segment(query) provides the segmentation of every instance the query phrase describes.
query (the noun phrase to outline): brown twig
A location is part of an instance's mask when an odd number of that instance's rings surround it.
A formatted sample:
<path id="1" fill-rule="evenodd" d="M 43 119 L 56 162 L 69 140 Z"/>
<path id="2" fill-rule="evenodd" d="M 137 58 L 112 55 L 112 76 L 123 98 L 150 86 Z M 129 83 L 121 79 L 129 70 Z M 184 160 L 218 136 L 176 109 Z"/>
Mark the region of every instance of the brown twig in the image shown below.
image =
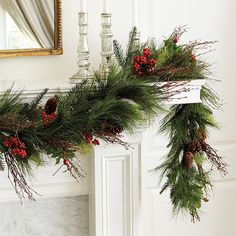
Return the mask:
<path id="1" fill-rule="evenodd" d="M 13 132 L 15 132 L 17 130 L 22 130 L 28 128 L 32 125 L 31 122 L 20 121 L 16 118 L 14 116 L 10 117 L 12 116 L 0 116 L 0 126 L 1 130 L 7 130 Z"/>
<path id="2" fill-rule="evenodd" d="M 74 161 L 70 160 L 65 160 L 68 162 L 65 164 L 67 168 L 67 170 L 63 172 L 65 172 L 69 171 L 69 172 L 74 179 L 78 182 L 80 181 L 78 180 L 84 179 L 87 174 L 82 168 L 80 164 Z"/>
<path id="3" fill-rule="evenodd" d="M 216 149 L 213 148 L 208 144 L 204 141 L 201 142 L 202 149 L 206 154 L 208 158 L 209 161 L 218 169 L 222 176 L 224 176 L 228 173 L 226 168 L 227 166 L 227 164 L 223 161 L 223 157 L 219 156 Z"/>
<path id="4" fill-rule="evenodd" d="M 200 216 L 195 212 L 196 213 L 192 213 L 190 214 L 191 218 L 191 222 L 193 223 L 200 222 Z"/>
<path id="5" fill-rule="evenodd" d="M 123 132 L 123 128 L 118 126 L 118 125 L 112 123 L 111 121 L 107 120 L 105 121 L 104 121 L 99 131 L 93 131 L 95 135 L 96 136 L 104 140 L 105 142 L 115 144 L 115 143 L 124 146 L 126 150 L 127 149 L 131 148 L 131 145 L 126 142 L 122 141 L 123 136 L 121 133 Z"/>
<path id="6" fill-rule="evenodd" d="M 183 86 L 190 82 L 188 81 L 172 81 L 168 82 L 162 82 L 156 85 L 160 91 L 162 91 L 164 101 L 165 100 L 174 99 L 178 99 L 176 98 L 174 98 L 174 96 L 181 93 L 186 92 L 190 90 L 190 88 L 187 88 Z M 181 98 L 177 98 L 179 99 L 181 99 Z"/>
<path id="7" fill-rule="evenodd" d="M 7 163 L 8 171 L 8 178 L 10 181 L 16 193 L 21 200 L 26 198 L 26 197 L 30 200 L 35 200 L 34 196 L 33 195 L 35 194 L 40 195 L 30 187 L 27 182 L 25 178 L 22 170 L 16 160 L 12 155 L 10 152 L 5 152 L 4 154 L 6 165 Z"/>

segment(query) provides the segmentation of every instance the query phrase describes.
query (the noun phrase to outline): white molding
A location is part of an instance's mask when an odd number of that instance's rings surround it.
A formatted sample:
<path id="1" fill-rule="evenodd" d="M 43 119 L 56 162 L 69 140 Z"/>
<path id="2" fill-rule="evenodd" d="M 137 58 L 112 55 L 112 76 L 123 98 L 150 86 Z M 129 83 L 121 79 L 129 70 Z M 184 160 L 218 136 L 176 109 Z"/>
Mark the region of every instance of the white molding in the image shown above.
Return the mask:
<path id="1" fill-rule="evenodd" d="M 114 235 L 114 231 L 119 231 L 122 227 L 122 232 L 119 233 L 119 235 L 132 235 L 132 228 L 130 222 L 132 222 L 132 199 L 133 195 L 132 178 L 132 153 L 129 154 L 125 153 L 124 154 L 120 153 L 121 154 L 116 154 L 102 157 L 102 203 L 103 209 L 102 213 L 103 223 L 103 236 Z M 116 181 L 116 177 L 121 177 L 120 182 L 121 191 L 117 192 L 117 197 L 112 199 L 112 192 L 111 188 L 115 189 L 110 182 L 112 179 Z M 112 169 L 112 165 L 116 164 L 115 169 L 119 171 L 122 176 L 112 176 L 111 169 L 115 170 L 114 169 L 114 165 Z M 119 220 L 119 216 L 111 215 L 110 213 L 113 208 L 114 212 L 116 209 L 116 215 L 119 211 L 122 216 Z M 116 201 L 118 205 L 121 201 L 121 205 L 118 210 L 116 204 L 112 204 L 112 202 Z M 114 219 L 117 223 L 117 227 L 114 223 Z M 119 187 L 116 184 L 115 188 Z M 118 197 L 121 193 L 120 199 Z M 121 170 L 119 165 L 121 164 Z"/>
<path id="2" fill-rule="evenodd" d="M 34 190 L 41 195 L 34 195 L 35 199 L 43 199 L 63 197 L 73 196 L 88 195 L 89 193 L 89 184 L 90 170 L 88 169 L 90 157 L 86 157 L 80 156 L 79 158 L 84 169 L 86 173 L 87 171 L 87 176 L 83 179 L 81 179 L 79 183 L 72 177 L 71 177 L 69 173 L 62 173 L 67 168 L 61 169 L 54 177 L 53 174 L 60 167 L 53 165 L 53 160 L 44 167 L 40 167 L 34 170 L 34 176 L 27 178 L 28 183 L 33 190 Z M 19 199 L 14 190 L 7 176 L 7 171 L 0 173 L 0 202 L 4 202 L 19 201 Z M 29 201 L 26 198 L 25 201 Z"/>
<path id="3" fill-rule="evenodd" d="M 200 96 L 200 92 L 202 87 L 206 81 L 198 79 L 200 80 L 182 81 L 174 81 L 170 82 L 175 85 L 170 88 L 163 89 L 163 92 L 167 94 L 172 94 L 171 97 L 164 101 L 164 104 L 169 105 L 177 104 L 192 103 L 200 103 L 201 101 Z M 58 93 L 62 93 L 63 94 L 67 92 L 71 89 L 73 85 L 66 81 L 60 80 L 59 81 L 55 89 L 55 82 L 51 83 L 47 82 L 43 83 L 43 81 L 40 82 L 40 85 L 36 83 L 35 84 L 27 83 L 27 86 L 23 90 L 22 95 L 24 99 L 28 100 L 33 98 L 42 92 L 44 88 L 48 88 L 48 91 L 44 98 L 50 97 Z M 0 93 L 12 86 L 9 82 L 0 88 Z M 158 86 L 163 86 L 169 82 L 159 82 L 155 84 Z M 22 87 L 16 84 L 13 88 L 13 93 L 16 88 L 20 88 Z M 21 89 L 17 90 L 21 92 Z"/>
<path id="4" fill-rule="evenodd" d="M 80 185 L 73 179 L 70 181 L 63 181 L 63 179 L 61 183 L 47 183 L 43 182 L 41 184 L 40 182 L 36 185 L 31 186 L 34 190 L 38 192 L 40 195 L 34 195 L 35 199 L 38 200 L 42 199 L 61 198 L 75 196 L 79 196 L 88 195 L 89 193 L 89 188 L 88 184 L 84 185 Z M 6 188 L 1 188 L 0 193 L 0 203 L 9 202 L 16 202 L 20 201 L 20 200 L 16 194 L 12 186 L 10 186 Z M 27 199 L 23 199 L 24 202 L 29 200 Z"/>
<path id="5" fill-rule="evenodd" d="M 103 145 L 94 149 L 94 155 L 91 161 L 91 170 L 90 207 L 90 236 L 143 236 L 140 232 L 141 212 L 140 203 L 141 199 L 140 164 L 140 147 L 137 141 L 141 142 L 140 137 L 132 137 L 128 140 L 132 141 L 132 148 L 128 150 L 124 149 L 124 147 L 116 145 Z"/>

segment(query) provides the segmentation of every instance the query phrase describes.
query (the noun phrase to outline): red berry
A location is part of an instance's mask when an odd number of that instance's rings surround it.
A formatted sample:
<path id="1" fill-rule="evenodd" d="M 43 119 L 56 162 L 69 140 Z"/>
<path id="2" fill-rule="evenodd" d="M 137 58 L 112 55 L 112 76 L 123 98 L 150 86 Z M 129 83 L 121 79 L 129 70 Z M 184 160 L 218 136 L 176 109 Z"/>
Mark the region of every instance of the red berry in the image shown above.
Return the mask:
<path id="1" fill-rule="evenodd" d="M 20 148 L 26 148 L 24 143 L 20 141 L 19 140 L 18 145 Z"/>
<path id="2" fill-rule="evenodd" d="M 12 145 L 12 144 L 9 140 L 5 140 L 3 143 L 4 146 L 7 147 L 11 147 Z"/>
<path id="3" fill-rule="evenodd" d="M 136 71 L 140 70 L 140 65 L 136 63 L 134 63 L 134 68 Z"/>
<path id="4" fill-rule="evenodd" d="M 156 60 L 152 59 L 149 59 L 148 62 L 148 64 L 153 65 L 155 65 L 156 64 Z"/>
<path id="5" fill-rule="evenodd" d="M 176 43 L 174 44 L 178 43 L 179 39 L 177 35 L 175 35 L 174 37 L 173 35 L 172 41 L 173 39 L 173 43 Z"/>
<path id="6" fill-rule="evenodd" d="M 12 148 L 12 150 L 11 151 L 14 156 L 16 156 L 20 155 L 21 151 L 19 148 Z"/>
<path id="7" fill-rule="evenodd" d="M 143 51 L 143 55 L 147 57 L 151 56 L 150 55 L 150 52 L 148 48 L 144 48 Z"/>
<path id="8" fill-rule="evenodd" d="M 193 54 L 191 54 L 190 59 L 192 62 L 196 62 L 196 56 Z"/>
<path id="9" fill-rule="evenodd" d="M 146 64 L 147 62 L 146 57 L 144 56 L 140 56 L 140 64 Z"/>
<path id="10" fill-rule="evenodd" d="M 16 137 L 12 137 L 12 139 L 11 139 L 14 144 L 18 146 L 18 141 Z"/>
<path id="11" fill-rule="evenodd" d="M 137 54 L 134 58 L 134 61 L 138 63 L 140 59 L 140 58 Z"/>
<path id="12" fill-rule="evenodd" d="M 41 112 L 41 116 L 44 117 L 46 117 L 46 115 L 47 117 L 46 112 Z"/>
<path id="13" fill-rule="evenodd" d="M 42 115 L 44 125 L 46 125 L 50 122 L 48 121 L 55 119 L 57 116 L 57 114 L 53 113 L 47 115 L 46 112 L 41 112 L 41 117 Z"/>
<path id="14" fill-rule="evenodd" d="M 91 142 L 95 145 L 100 145 L 100 144 L 99 140 L 95 139 Z"/>
<path id="15" fill-rule="evenodd" d="M 100 144 L 99 140 L 95 139 L 91 142 L 95 145 L 99 145 Z"/>
<path id="16" fill-rule="evenodd" d="M 63 163 L 65 164 L 63 165 L 68 165 L 70 163 L 68 159 L 64 159 Z"/>
<path id="17" fill-rule="evenodd" d="M 25 150 L 21 150 L 21 158 L 25 159 L 24 158 L 28 155 L 27 154 Z"/>
<path id="18" fill-rule="evenodd" d="M 43 122 L 44 124 L 45 125 L 46 125 L 50 122 L 46 119 L 45 118 Z"/>
<path id="19" fill-rule="evenodd" d="M 86 143 L 89 144 L 91 143 L 93 139 L 91 135 L 87 135 L 86 138 Z"/>

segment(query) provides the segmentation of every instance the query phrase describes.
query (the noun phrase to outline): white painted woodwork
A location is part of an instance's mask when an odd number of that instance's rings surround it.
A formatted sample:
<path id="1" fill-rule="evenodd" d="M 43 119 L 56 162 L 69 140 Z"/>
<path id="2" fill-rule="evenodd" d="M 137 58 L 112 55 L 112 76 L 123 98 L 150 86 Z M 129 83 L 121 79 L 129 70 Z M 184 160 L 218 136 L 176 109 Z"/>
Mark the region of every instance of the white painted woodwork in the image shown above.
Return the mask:
<path id="1" fill-rule="evenodd" d="M 123 147 L 115 145 L 104 145 L 94 148 L 94 158 L 91 160 L 92 170 L 90 194 L 90 235 L 103 236 L 108 236 L 112 235 L 116 236 L 125 235 L 123 236 L 135 235 L 139 235 L 140 215 L 140 185 L 141 187 L 140 179 L 139 164 L 140 160 L 139 145 L 140 142 L 136 143 L 132 140 L 131 145 L 133 147 L 127 150 Z"/>

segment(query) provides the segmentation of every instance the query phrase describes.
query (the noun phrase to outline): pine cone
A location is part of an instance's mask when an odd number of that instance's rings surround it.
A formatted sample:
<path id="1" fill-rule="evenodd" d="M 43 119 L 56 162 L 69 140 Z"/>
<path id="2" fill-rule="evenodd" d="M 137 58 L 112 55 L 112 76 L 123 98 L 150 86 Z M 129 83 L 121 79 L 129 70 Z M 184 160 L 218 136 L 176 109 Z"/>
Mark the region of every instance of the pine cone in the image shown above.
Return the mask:
<path id="1" fill-rule="evenodd" d="M 185 153 L 184 154 L 183 159 L 183 163 L 184 167 L 188 168 L 186 169 L 191 169 L 193 166 L 193 153 L 191 152 L 187 152 Z"/>
<path id="2" fill-rule="evenodd" d="M 122 131 L 123 133 L 123 128 L 118 126 L 115 126 L 110 129 L 110 133 L 116 135 L 121 133 Z"/>
<path id="3" fill-rule="evenodd" d="M 48 99 L 45 105 L 45 108 L 44 108 L 47 115 L 51 114 L 55 112 L 57 107 L 57 98 L 55 97 Z"/>
<path id="4" fill-rule="evenodd" d="M 207 139 L 207 135 L 206 131 L 202 130 L 199 130 L 198 133 L 198 135 L 201 141 L 203 141 Z"/>
<path id="5" fill-rule="evenodd" d="M 116 124 L 112 123 L 112 121 L 108 120 L 107 121 L 103 123 L 103 128 L 102 126 L 100 133 L 101 131 L 101 135 L 103 133 L 105 135 L 114 136 L 120 134 L 122 131 L 123 133 L 123 128 Z"/>
<path id="6" fill-rule="evenodd" d="M 209 199 L 205 197 L 202 199 L 204 202 L 209 202 Z"/>
<path id="7" fill-rule="evenodd" d="M 64 140 L 51 139 L 47 141 L 49 142 L 48 143 L 56 147 L 59 147 L 65 149 L 72 148 L 73 146 L 73 144 L 69 142 Z"/>
<path id="8" fill-rule="evenodd" d="M 187 149 L 188 151 L 193 153 L 194 154 L 201 151 L 202 149 L 202 147 L 201 142 L 197 141 L 193 141 L 187 144 Z"/>

